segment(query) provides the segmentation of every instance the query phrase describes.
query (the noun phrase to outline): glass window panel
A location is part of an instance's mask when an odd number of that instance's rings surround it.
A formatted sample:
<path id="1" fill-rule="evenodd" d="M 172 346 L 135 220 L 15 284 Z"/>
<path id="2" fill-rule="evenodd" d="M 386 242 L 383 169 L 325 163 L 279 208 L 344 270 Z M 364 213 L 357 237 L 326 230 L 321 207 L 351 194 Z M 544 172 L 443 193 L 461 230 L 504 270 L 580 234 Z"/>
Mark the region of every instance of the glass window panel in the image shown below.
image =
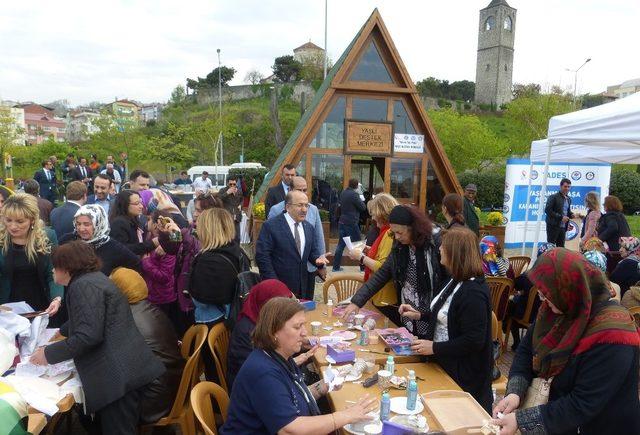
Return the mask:
<path id="1" fill-rule="evenodd" d="M 296 168 L 296 175 L 304 177 L 306 174 L 306 155 L 303 155 L 299 163 Z"/>
<path id="2" fill-rule="evenodd" d="M 429 160 L 428 167 L 426 189 L 427 189 L 426 196 L 427 211 L 432 221 L 438 221 L 442 223 L 442 221 L 437 219 L 439 214 L 441 215 L 441 206 L 444 196 L 444 192 L 442 185 L 437 177 L 433 166 Z"/>
<path id="3" fill-rule="evenodd" d="M 418 134 L 406 110 L 402 101 L 396 100 L 394 103 L 394 133 L 398 134 L 402 133 L 407 134 Z"/>
<path id="4" fill-rule="evenodd" d="M 331 232 L 331 237 L 337 237 L 337 208 L 339 196 L 342 191 L 344 172 L 344 157 L 339 155 L 313 154 L 312 159 L 312 203 L 316 205 L 319 209 L 328 211 L 329 215 Z"/>
<path id="5" fill-rule="evenodd" d="M 339 97 L 331 110 L 320 127 L 316 135 L 312 140 L 309 147 L 314 148 L 320 148 L 339 149 L 343 148 L 344 138 L 344 123 L 346 108 L 346 101 L 345 97 Z"/>
<path id="6" fill-rule="evenodd" d="M 378 82 L 383 83 L 394 83 L 384 63 L 374 42 L 372 40 L 367 49 L 362 56 L 358 64 L 348 80 L 353 81 Z"/>
<path id="7" fill-rule="evenodd" d="M 391 195 L 400 200 L 404 199 L 403 203 L 408 201 L 417 204 L 419 201 L 419 192 L 421 169 L 421 159 L 409 159 L 391 158 L 391 168 L 390 191 Z"/>
<path id="8" fill-rule="evenodd" d="M 368 121 L 387 121 L 387 107 L 388 101 L 381 99 L 353 98 L 352 103 L 352 113 L 351 118 L 354 119 Z"/>

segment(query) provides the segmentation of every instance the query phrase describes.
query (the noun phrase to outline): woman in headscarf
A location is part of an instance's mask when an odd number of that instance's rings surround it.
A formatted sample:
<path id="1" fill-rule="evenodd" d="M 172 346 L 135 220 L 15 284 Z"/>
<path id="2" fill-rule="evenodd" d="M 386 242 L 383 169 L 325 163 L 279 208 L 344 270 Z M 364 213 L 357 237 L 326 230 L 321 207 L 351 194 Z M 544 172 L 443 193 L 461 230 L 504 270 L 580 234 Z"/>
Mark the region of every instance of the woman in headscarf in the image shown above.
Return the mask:
<path id="1" fill-rule="evenodd" d="M 141 267 L 140 258 L 132 252 L 124 245 L 109 236 L 110 231 L 109 222 L 105 211 L 100 205 L 94 204 L 80 206 L 74 217 L 74 232 L 66 235 L 61 238 L 60 245 L 73 240 L 82 240 L 92 246 L 101 261 L 101 270 L 105 275 L 109 276 L 114 269 L 118 267 L 124 267 L 136 270 L 141 272 Z"/>
<path id="2" fill-rule="evenodd" d="M 609 289 L 611 297 L 619 301 L 620 301 L 620 293 L 621 293 L 619 285 L 610 281 L 606 276 L 607 264 L 607 259 L 605 255 L 601 252 L 597 250 L 591 250 L 583 253 L 584 257 L 592 264 L 602 271 L 605 276 L 605 281 Z"/>
<path id="3" fill-rule="evenodd" d="M 542 254 L 530 272 L 530 278 L 539 292 L 542 303 L 535 322 L 529 329 L 517 351 L 512 365 L 505 397 L 494 409 L 494 418 L 501 412 L 504 416 L 493 421 L 501 426 L 501 434 L 511 435 L 518 429 L 524 434 L 534 433 L 629 434 L 640 434 L 640 403 L 638 395 L 640 336 L 628 311 L 610 298 L 603 273 L 577 253 L 561 248 Z M 551 381 L 548 404 L 525 409 L 518 409 L 534 376 Z"/>
<path id="4" fill-rule="evenodd" d="M 137 328 L 153 353 L 165 366 L 166 372 L 150 384 L 143 394 L 142 400 L 141 419 L 142 423 L 152 423 L 167 415 L 174 401 L 180 382 L 184 365 L 184 360 L 180 353 L 178 345 L 178 337 L 170 321 L 161 310 L 148 301 L 148 288 L 140 274 L 132 270 L 121 267 L 114 270 L 110 277 L 127 299 Z"/>
<path id="5" fill-rule="evenodd" d="M 189 224 L 182 214 L 178 206 L 174 204 L 170 196 L 165 192 L 159 189 L 151 188 L 153 189 L 144 190 L 140 191 L 139 194 L 146 211 L 145 213 L 147 216 L 152 214 L 156 210 L 170 213 L 170 216 L 175 223 L 181 228 L 187 228 Z"/>
<path id="6" fill-rule="evenodd" d="M 603 241 L 596 237 L 591 237 L 581 244 L 581 248 L 582 252 L 596 250 L 602 253 L 606 253 L 607 251 L 606 247 L 605 247 Z"/>
<path id="7" fill-rule="evenodd" d="M 506 277 L 514 279 L 515 275 L 508 259 L 504 258 L 503 254 L 503 250 L 498 240 L 495 236 L 489 235 L 482 238 L 480 242 L 480 249 L 482 257 L 483 269 L 484 275 L 487 276 Z"/>
<path id="8" fill-rule="evenodd" d="M 622 260 L 616 266 L 610 276 L 611 281 L 617 283 L 620 287 L 622 297 L 629 288 L 637 283 L 640 279 L 640 240 L 635 237 L 620 237 L 620 253 Z"/>
<path id="9" fill-rule="evenodd" d="M 269 279 L 256 284 L 251 290 L 243 305 L 242 311 L 239 313 L 237 322 L 232 330 L 228 352 L 227 373 L 227 381 L 230 389 L 238 372 L 247 358 L 254 348 L 251 341 L 251 337 L 256 325 L 262 307 L 271 299 L 275 297 L 293 297 L 292 293 L 283 282 L 275 279 Z"/>

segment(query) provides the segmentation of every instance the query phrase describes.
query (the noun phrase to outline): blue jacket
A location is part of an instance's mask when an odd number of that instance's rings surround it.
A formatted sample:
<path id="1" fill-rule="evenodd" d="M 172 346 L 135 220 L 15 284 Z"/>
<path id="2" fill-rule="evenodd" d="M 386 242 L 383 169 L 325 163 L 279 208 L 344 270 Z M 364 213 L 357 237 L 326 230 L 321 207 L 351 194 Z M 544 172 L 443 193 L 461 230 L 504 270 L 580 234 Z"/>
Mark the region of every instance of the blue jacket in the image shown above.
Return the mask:
<path id="1" fill-rule="evenodd" d="M 63 205 L 52 210 L 50 216 L 51 225 L 53 228 L 58 239 L 59 239 L 66 234 L 74 231 L 74 217 L 79 208 L 78 204 L 66 201 Z"/>
<path id="2" fill-rule="evenodd" d="M 34 173 L 34 180 L 38 182 L 40 187 L 40 197 L 48 200 L 55 204 L 56 194 L 56 178 L 54 170 L 50 171 L 51 175 L 51 181 L 49 181 L 47 177 L 43 168 L 42 168 Z"/>
<path id="3" fill-rule="evenodd" d="M 321 220 L 318 208 L 313 204 L 310 203 L 308 211 L 305 220 L 312 225 L 314 232 L 314 239 L 320 253 L 325 253 L 325 243 L 323 229 Z M 285 202 L 283 201 L 271 207 L 267 218 L 270 219 L 285 212 Z M 316 272 L 317 267 L 309 261 L 307 264 L 307 268 L 309 272 Z"/>
<path id="4" fill-rule="evenodd" d="M 313 293 L 313 289 L 308 289 L 309 283 L 307 266 L 307 261 L 314 263 L 317 258 L 322 254 L 318 248 L 313 235 L 313 227 L 306 221 L 302 222 L 305 240 L 305 245 L 302 257 L 297 252 L 294 237 L 283 213 L 263 223 L 256 246 L 256 253 L 255 257 L 262 279 L 278 279 L 286 284 L 289 289 L 298 296 Z"/>

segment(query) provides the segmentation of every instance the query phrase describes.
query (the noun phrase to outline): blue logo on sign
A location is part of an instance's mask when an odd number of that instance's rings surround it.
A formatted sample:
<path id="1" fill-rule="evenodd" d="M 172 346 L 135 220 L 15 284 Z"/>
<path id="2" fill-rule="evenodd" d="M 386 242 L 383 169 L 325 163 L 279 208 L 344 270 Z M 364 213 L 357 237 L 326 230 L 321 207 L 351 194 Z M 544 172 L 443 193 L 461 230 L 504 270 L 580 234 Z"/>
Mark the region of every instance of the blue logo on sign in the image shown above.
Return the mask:
<path id="1" fill-rule="evenodd" d="M 505 193 L 504 196 L 504 203 L 508 203 L 510 200 L 510 195 Z"/>
<path id="2" fill-rule="evenodd" d="M 579 171 L 575 171 L 571 173 L 571 178 L 575 181 L 579 180 L 581 177 L 581 173 Z"/>
<path id="3" fill-rule="evenodd" d="M 503 225 L 507 225 L 507 224 L 509 220 L 508 221 L 507 217 L 503 216 L 502 223 L 503 221 Z"/>
<path id="4" fill-rule="evenodd" d="M 510 209 L 508 205 L 504 205 L 503 208 L 503 213 L 508 213 Z"/>
<path id="5" fill-rule="evenodd" d="M 590 171 L 585 174 L 585 178 L 590 181 L 594 179 L 595 177 L 595 176 L 594 172 Z"/>
<path id="6" fill-rule="evenodd" d="M 565 239 L 569 241 L 572 240 L 577 237 L 578 233 L 579 233 L 578 228 L 578 227 L 573 221 L 569 221 L 569 222 L 566 234 Z"/>
<path id="7" fill-rule="evenodd" d="M 530 180 L 535 180 L 537 179 L 539 174 L 538 173 L 536 170 L 532 170 L 530 178 L 532 179 Z"/>

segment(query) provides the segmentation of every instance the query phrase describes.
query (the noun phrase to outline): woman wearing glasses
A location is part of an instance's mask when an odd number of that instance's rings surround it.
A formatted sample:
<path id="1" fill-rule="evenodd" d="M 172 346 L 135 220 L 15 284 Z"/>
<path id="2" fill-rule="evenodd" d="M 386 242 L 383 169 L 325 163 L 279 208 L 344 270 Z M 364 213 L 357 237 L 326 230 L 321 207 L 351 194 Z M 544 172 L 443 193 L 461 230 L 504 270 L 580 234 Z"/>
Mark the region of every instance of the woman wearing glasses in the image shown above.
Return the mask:
<path id="1" fill-rule="evenodd" d="M 143 214 L 144 208 L 141 197 L 137 192 L 130 190 L 122 190 L 116 197 L 114 205 L 110 209 L 110 214 L 109 218 L 111 227 L 110 236 L 114 239 L 122 243 L 134 253 L 138 255 L 143 255 L 156 249 L 159 244 L 157 238 L 150 240 L 146 240 L 146 229 L 141 224 L 139 217 Z"/>

